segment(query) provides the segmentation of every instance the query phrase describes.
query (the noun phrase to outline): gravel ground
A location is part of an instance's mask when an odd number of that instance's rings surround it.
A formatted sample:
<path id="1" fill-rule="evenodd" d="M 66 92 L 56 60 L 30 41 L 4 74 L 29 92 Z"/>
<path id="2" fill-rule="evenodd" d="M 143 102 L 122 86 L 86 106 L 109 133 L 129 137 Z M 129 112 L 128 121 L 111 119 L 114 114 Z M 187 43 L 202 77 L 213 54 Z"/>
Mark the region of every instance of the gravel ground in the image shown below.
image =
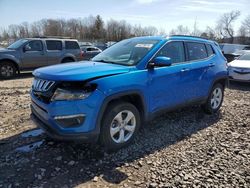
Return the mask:
<path id="1" fill-rule="evenodd" d="M 223 105 L 219 113 L 210 116 L 205 114 L 196 106 L 165 114 L 157 118 L 141 131 L 134 144 L 115 153 L 107 154 L 98 146 L 67 142 L 57 142 L 47 139 L 43 132 L 32 123 L 29 118 L 30 113 L 29 104 L 29 91 L 32 79 L 30 74 L 24 74 L 20 79 L 4 81 L 0 81 L 0 187 L 109 187 L 250 187 L 250 85 L 234 83 L 225 92 L 225 97 Z"/>

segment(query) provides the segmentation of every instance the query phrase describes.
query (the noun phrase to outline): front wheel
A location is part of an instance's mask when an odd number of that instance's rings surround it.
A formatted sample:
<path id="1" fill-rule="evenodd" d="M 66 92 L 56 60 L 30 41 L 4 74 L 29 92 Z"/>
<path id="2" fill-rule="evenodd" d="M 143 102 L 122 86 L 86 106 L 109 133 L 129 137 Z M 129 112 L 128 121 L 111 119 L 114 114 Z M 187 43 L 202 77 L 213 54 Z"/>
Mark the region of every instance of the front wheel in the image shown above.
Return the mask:
<path id="1" fill-rule="evenodd" d="M 220 83 L 216 83 L 218 84 L 215 84 L 208 98 L 206 103 L 202 106 L 205 112 L 209 114 L 212 114 L 217 112 L 220 108 L 222 104 L 224 96 L 224 88 Z"/>
<path id="2" fill-rule="evenodd" d="M 66 59 L 63 59 L 61 63 L 66 63 L 75 62 L 73 59 L 69 58 L 64 58 Z"/>
<path id="3" fill-rule="evenodd" d="M 17 69 L 16 68 L 14 64 L 9 62 L 2 62 L 4 63 L 0 63 L 0 78 L 7 79 L 9 79 L 15 77 Z"/>
<path id="4" fill-rule="evenodd" d="M 103 144 L 106 149 L 110 151 L 114 151 L 119 149 L 130 144 L 134 138 L 138 131 L 141 123 L 140 114 L 135 106 L 129 103 L 121 102 L 117 102 L 115 103 L 110 105 L 103 116 L 101 133 L 100 138 L 101 144 Z"/>

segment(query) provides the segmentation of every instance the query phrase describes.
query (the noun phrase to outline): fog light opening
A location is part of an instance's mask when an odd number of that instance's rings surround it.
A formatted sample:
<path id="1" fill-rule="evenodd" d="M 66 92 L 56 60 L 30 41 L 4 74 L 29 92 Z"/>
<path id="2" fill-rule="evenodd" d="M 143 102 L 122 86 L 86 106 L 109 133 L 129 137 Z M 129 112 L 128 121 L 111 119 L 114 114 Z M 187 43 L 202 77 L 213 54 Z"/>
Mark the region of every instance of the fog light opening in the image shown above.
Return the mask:
<path id="1" fill-rule="evenodd" d="M 85 119 L 85 114 L 76 114 L 78 115 L 74 115 L 60 116 L 55 116 L 54 119 L 59 125 L 65 128 L 75 127 L 83 124 Z"/>

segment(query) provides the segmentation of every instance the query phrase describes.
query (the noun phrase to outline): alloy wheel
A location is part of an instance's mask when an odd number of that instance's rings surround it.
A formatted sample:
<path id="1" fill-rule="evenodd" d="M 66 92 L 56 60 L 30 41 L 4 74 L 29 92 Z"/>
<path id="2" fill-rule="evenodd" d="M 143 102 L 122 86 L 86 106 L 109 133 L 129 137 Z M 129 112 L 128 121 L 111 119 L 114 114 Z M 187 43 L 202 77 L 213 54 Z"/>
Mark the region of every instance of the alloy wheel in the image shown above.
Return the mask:
<path id="1" fill-rule="evenodd" d="M 3 65 L 1 68 L 1 75 L 5 77 L 9 77 L 13 76 L 14 72 L 14 70 L 12 66 L 8 65 Z"/>
<path id="2" fill-rule="evenodd" d="M 130 111 L 129 110 L 126 110 L 119 112 L 113 119 L 111 123 L 110 130 L 110 134 L 113 141 L 118 144 L 126 142 L 131 138 L 135 131 L 136 127 L 136 118 L 134 114 Z"/>
<path id="3" fill-rule="evenodd" d="M 215 88 L 212 94 L 211 101 L 211 105 L 212 109 L 217 109 L 220 105 L 222 101 L 222 92 L 221 88 Z"/>

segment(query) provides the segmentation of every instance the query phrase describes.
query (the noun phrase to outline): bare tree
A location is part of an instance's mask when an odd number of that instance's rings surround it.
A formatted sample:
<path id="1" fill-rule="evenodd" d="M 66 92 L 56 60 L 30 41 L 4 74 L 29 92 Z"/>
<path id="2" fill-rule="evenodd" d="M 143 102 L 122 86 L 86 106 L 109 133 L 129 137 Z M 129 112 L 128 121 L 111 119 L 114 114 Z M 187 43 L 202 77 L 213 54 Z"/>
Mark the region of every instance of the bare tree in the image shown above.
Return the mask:
<path id="1" fill-rule="evenodd" d="M 189 35 L 190 33 L 190 31 L 188 27 L 187 26 L 179 25 L 178 25 L 176 29 L 173 29 L 170 31 L 170 35 Z"/>
<path id="2" fill-rule="evenodd" d="M 245 35 L 249 37 L 250 37 L 250 15 L 248 15 L 244 20 L 242 23 L 241 29 L 244 29 Z"/>
<path id="3" fill-rule="evenodd" d="M 239 12 L 241 11 L 233 11 L 223 14 L 217 22 L 217 27 L 216 27 L 220 32 L 220 33 L 223 37 L 224 38 L 230 38 L 230 43 L 233 43 L 235 31 L 234 32 L 233 24 L 239 17 L 241 13 Z"/>

